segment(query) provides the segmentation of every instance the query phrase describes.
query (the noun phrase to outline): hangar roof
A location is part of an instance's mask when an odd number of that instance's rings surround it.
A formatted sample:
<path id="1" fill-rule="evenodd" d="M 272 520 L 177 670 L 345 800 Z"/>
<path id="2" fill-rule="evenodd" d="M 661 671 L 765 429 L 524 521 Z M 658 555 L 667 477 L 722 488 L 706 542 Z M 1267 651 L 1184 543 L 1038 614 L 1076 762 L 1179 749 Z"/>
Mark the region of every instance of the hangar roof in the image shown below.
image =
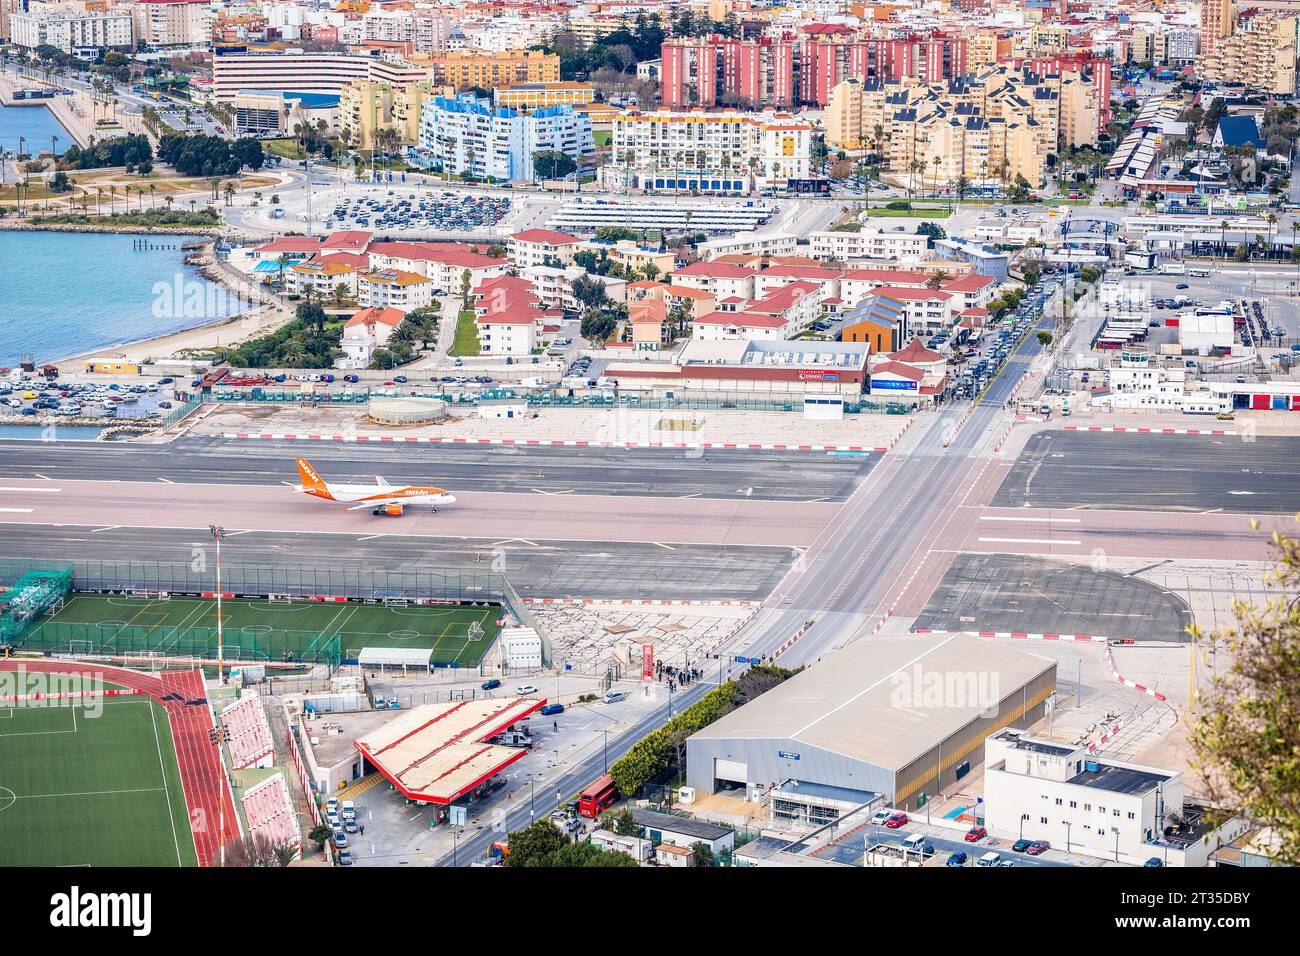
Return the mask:
<path id="1" fill-rule="evenodd" d="M 694 739 L 792 740 L 896 771 L 904 767 L 1030 681 L 1055 667 L 1055 661 L 964 634 L 944 636 L 917 635 L 863 638 L 838 651 L 693 735 Z M 936 679 L 945 691 L 939 699 L 931 696 Z"/>

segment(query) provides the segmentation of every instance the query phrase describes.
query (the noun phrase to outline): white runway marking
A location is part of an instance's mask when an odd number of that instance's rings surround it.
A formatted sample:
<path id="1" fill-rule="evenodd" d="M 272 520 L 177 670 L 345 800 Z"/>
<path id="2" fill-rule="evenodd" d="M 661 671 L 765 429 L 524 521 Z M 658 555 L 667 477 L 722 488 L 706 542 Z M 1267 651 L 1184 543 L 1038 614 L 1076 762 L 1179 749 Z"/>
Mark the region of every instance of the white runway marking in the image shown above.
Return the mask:
<path id="1" fill-rule="evenodd" d="M 978 541 L 988 543 L 1044 544 L 1051 545 L 1079 545 L 1083 542 L 1079 540 L 1059 539 L 1028 539 L 980 537 Z"/>
<path id="2" fill-rule="evenodd" d="M 1003 521 L 1026 522 L 1053 523 L 1051 522 L 1074 523 L 1081 523 L 1081 519 L 1075 518 L 1037 517 L 1015 517 L 993 516 L 985 515 L 980 517 L 980 520 L 987 521 Z"/>
<path id="3" fill-rule="evenodd" d="M 19 487 L 1 486 L 0 492 L 6 492 L 23 493 L 27 492 L 34 493 L 60 493 L 63 489 L 59 488 L 39 487 Z"/>
<path id="4" fill-rule="evenodd" d="M 0 508 L 0 512 L 7 513 L 31 513 L 35 509 L 29 508 Z"/>

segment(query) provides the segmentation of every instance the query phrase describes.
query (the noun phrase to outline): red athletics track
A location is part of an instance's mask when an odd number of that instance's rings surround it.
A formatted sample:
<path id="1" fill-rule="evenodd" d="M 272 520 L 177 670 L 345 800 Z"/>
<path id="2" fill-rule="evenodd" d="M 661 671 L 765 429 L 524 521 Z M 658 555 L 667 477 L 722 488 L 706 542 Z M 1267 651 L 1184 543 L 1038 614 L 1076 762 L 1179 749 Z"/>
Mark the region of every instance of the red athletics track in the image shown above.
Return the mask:
<path id="1" fill-rule="evenodd" d="M 239 827 L 221 766 L 209 737 L 212 721 L 200 670 L 166 671 L 156 675 L 105 665 L 51 660 L 0 659 L 0 670 L 97 675 L 105 681 L 141 691 L 160 703 L 167 714 L 172 733 L 190 825 L 200 866 L 213 866 L 218 862 L 220 846 L 220 808 L 224 803 L 227 840 L 238 833 Z"/>

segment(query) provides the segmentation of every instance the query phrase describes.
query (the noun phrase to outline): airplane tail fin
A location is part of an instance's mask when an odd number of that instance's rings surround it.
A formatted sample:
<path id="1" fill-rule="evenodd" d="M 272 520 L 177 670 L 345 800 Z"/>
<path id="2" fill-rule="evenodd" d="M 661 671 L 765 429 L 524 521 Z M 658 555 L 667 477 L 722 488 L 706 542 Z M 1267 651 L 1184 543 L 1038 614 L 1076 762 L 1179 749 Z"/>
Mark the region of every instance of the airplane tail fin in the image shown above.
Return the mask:
<path id="1" fill-rule="evenodd" d="M 305 491 L 327 491 L 326 483 L 306 459 L 297 457 L 296 462 L 302 485 Z"/>

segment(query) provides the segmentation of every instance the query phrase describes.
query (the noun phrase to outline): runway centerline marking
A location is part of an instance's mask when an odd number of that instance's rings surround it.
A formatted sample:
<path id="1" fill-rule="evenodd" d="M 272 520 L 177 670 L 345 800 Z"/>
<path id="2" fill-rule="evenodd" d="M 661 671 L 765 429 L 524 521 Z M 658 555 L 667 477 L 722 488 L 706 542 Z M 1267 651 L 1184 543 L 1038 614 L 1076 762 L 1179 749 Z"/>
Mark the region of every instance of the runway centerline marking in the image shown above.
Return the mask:
<path id="1" fill-rule="evenodd" d="M 0 492 L 21 493 L 58 493 L 62 492 L 63 488 L 35 487 L 19 487 L 1 486 Z"/>

